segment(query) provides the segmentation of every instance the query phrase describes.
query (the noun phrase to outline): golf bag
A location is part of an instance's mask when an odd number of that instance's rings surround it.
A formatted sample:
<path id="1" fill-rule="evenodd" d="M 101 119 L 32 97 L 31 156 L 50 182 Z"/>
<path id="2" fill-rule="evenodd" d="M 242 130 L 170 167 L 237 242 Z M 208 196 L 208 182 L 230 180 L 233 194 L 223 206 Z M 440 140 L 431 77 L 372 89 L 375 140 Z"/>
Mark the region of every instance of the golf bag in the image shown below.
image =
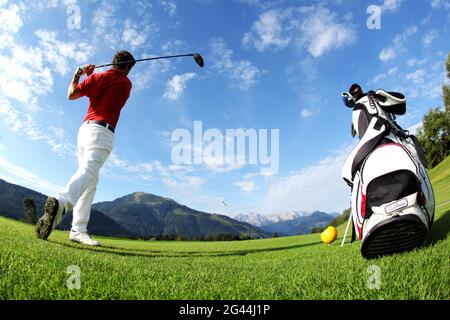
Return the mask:
<path id="1" fill-rule="evenodd" d="M 423 151 L 416 137 L 401 128 L 395 121 L 395 116 L 406 113 L 406 99 L 402 94 L 381 90 L 363 93 L 359 85 L 354 84 L 350 89 L 350 94 L 342 93 L 345 104 L 353 109 L 352 116 L 352 135 L 358 134 L 360 140 L 347 159 L 342 170 L 343 179 L 352 187 L 350 217 L 353 221 L 353 230 L 362 242 L 361 251 L 363 257 L 370 258 L 411 250 L 427 243 L 434 217 L 435 204 L 433 190 L 426 169 L 426 165 Z"/>

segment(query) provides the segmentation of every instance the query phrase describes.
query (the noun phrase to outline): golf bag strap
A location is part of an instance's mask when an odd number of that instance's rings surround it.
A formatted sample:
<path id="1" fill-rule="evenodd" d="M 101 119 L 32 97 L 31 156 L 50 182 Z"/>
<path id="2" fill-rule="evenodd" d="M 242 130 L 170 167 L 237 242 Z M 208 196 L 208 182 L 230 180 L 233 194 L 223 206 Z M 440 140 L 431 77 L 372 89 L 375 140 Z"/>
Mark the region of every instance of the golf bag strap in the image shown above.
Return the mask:
<path id="1" fill-rule="evenodd" d="M 385 101 L 381 101 L 380 104 L 383 106 L 397 105 L 398 104 L 406 103 L 406 99 L 404 95 L 400 93 L 396 92 L 388 92 L 382 89 L 379 89 L 374 93 L 387 99 Z"/>
<path id="2" fill-rule="evenodd" d="M 428 167 L 428 163 L 425 156 L 425 153 L 419 141 L 415 135 L 409 135 L 408 137 L 412 140 L 418 155 L 419 159 L 426 168 Z"/>
<path id="3" fill-rule="evenodd" d="M 384 119 L 379 117 L 374 116 L 371 120 L 367 129 L 363 137 L 352 151 L 346 160 L 343 167 L 342 172 L 342 177 L 350 186 L 357 171 L 361 166 L 363 162 L 366 158 L 379 144 L 381 140 L 387 133 L 387 126 Z"/>
<path id="4" fill-rule="evenodd" d="M 377 98 L 377 102 L 382 109 L 387 112 L 392 114 L 401 115 L 405 114 L 406 110 L 406 98 L 403 94 L 396 92 L 387 92 L 381 89 L 376 91 L 375 96 Z"/>
<path id="5" fill-rule="evenodd" d="M 403 129 L 395 120 L 395 114 L 388 111 L 384 109 L 383 104 L 374 94 L 368 95 L 369 103 L 374 106 L 377 111 L 377 115 L 384 120 L 386 125 L 390 132 L 393 132 L 394 135 L 403 139 L 407 139 L 409 134 L 408 131 Z M 403 98 L 402 101 L 406 101 L 406 98 Z M 397 113 L 402 115 L 404 113 Z"/>
<path id="6" fill-rule="evenodd" d="M 354 109 L 352 116 L 356 114 L 357 120 L 353 119 L 352 124 L 353 130 L 357 133 L 359 138 L 361 139 L 364 135 L 369 125 L 370 121 L 374 115 L 369 113 L 367 109 L 364 104 L 360 103 L 357 103 Z"/>

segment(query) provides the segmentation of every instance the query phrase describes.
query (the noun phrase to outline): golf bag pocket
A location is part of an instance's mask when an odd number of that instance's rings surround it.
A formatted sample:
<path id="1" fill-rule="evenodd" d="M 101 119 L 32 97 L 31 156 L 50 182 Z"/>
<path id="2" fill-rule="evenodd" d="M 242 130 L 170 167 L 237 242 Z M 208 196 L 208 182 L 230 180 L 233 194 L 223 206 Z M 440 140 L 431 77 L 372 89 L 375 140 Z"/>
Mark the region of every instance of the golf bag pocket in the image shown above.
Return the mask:
<path id="1" fill-rule="evenodd" d="M 434 214 L 434 198 L 430 182 L 421 162 L 405 146 L 395 143 L 387 143 L 379 146 L 368 155 L 361 167 L 357 172 L 353 181 L 352 198 L 352 218 L 357 235 L 362 242 L 361 251 L 364 257 L 369 258 L 409 250 L 421 246 L 426 243 Z"/>

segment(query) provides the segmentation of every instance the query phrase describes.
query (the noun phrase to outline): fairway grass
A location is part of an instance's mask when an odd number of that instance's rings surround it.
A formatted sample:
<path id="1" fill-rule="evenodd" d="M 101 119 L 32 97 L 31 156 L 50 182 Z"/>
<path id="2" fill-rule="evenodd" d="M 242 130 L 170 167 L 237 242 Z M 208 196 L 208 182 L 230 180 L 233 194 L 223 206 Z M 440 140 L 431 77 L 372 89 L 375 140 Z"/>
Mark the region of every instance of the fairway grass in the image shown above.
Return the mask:
<path id="1" fill-rule="evenodd" d="M 331 245 L 320 243 L 320 234 L 257 240 L 225 242 L 154 241 L 126 240 L 96 237 L 104 246 L 97 248 L 85 247 L 68 241 L 68 232 L 55 231 L 46 242 L 34 237 L 34 227 L 26 224 L 5 218 L 0 218 L 0 299 L 259 299 L 449 299 L 449 261 L 450 199 L 450 162 L 448 157 L 444 166 L 438 167 L 437 182 L 433 183 L 436 196 L 436 216 L 430 244 L 426 247 L 415 251 L 367 261 L 360 256 L 360 241 L 340 247 L 345 224 L 338 227 L 339 239 Z M 80 289 L 70 289 L 67 284 L 72 274 L 67 272 L 69 266 L 77 266 L 80 270 Z M 374 276 L 373 269 L 379 270 L 380 285 L 378 289 L 369 285 Z"/>

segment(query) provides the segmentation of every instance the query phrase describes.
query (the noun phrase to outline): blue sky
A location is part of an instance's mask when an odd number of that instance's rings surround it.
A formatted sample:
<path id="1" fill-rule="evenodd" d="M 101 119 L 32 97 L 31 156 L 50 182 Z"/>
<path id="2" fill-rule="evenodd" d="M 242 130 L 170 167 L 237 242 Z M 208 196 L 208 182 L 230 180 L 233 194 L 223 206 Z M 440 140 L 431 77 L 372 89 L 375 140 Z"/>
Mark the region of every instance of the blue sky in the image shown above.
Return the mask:
<path id="1" fill-rule="evenodd" d="M 87 108 L 87 98 L 69 102 L 65 95 L 73 72 L 78 65 L 108 63 L 118 49 L 128 49 L 138 58 L 162 55 L 200 52 L 206 61 L 206 67 L 200 70 L 191 59 L 161 60 L 137 64 L 130 75 L 133 85 L 132 95 L 122 112 L 117 131 L 114 151 L 103 168 L 95 201 L 107 201 L 139 190 L 172 198 L 195 209 L 231 215 L 253 211 L 265 214 L 294 210 L 307 211 L 319 210 L 338 211 L 348 207 L 350 192 L 340 176 L 342 164 L 355 141 L 350 135 L 351 112 L 342 105 L 339 94 L 357 81 L 366 89 L 382 88 L 405 93 L 408 99 L 408 112 L 398 120 L 406 128 L 416 128 L 429 108 L 442 105 L 441 85 L 445 83 L 444 62 L 449 50 L 450 0 L 296 1 L 223 0 L 83 1 L 0 1 L 0 178 L 49 194 L 62 189 L 76 169 L 76 135 Z M 204 129 L 217 129 L 225 134 L 227 129 L 279 129 L 279 170 L 273 174 L 261 174 L 261 164 L 229 165 L 216 161 L 192 165 L 175 165 L 170 155 L 174 144 L 170 137 L 177 128 L 193 132 L 194 121 L 201 121 Z M 381 29 L 369 29 L 367 8 L 376 4 L 381 12 Z"/>

